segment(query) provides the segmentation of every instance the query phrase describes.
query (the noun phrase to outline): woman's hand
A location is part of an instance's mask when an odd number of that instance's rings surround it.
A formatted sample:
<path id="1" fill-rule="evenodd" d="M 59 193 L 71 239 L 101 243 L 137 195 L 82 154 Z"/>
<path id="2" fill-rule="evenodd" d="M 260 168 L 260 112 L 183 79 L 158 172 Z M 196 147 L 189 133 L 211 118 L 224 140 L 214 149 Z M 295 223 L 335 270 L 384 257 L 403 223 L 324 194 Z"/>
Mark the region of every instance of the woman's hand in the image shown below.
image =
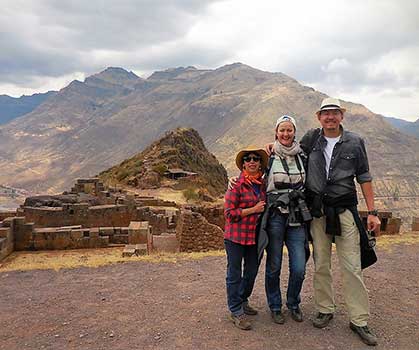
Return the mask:
<path id="1" fill-rule="evenodd" d="M 264 201 L 259 201 L 255 206 L 247 208 L 242 209 L 241 213 L 241 217 L 244 217 L 249 215 L 262 213 L 264 211 L 265 203 Z"/>
<path id="2" fill-rule="evenodd" d="M 236 184 L 238 179 L 238 176 L 234 177 L 229 178 L 228 185 L 228 190 L 232 190 Z"/>
<path id="3" fill-rule="evenodd" d="M 252 208 L 254 209 L 254 213 L 262 213 L 264 211 L 265 205 L 265 201 L 260 201 Z"/>

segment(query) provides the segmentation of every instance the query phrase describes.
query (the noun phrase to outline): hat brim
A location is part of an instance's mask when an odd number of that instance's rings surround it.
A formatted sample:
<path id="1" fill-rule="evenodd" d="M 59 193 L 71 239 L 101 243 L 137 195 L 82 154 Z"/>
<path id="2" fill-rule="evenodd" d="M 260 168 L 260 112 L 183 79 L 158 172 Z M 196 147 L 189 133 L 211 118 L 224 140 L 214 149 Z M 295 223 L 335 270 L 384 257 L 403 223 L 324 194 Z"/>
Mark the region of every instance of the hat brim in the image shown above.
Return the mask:
<path id="1" fill-rule="evenodd" d="M 341 107 L 331 106 L 327 107 L 325 107 L 317 111 L 316 113 L 317 117 L 321 112 L 321 111 L 330 110 L 339 110 L 343 113 L 347 112 L 346 111 L 346 109 Z"/>
<path id="2" fill-rule="evenodd" d="M 243 158 L 246 154 L 253 153 L 258 154 L 261 158 L 261 166 L 263 171 L 267 166 L 268 164 L 268 156 L 266 152 L 262 149 L 258 148 L 249 148 L 251 147 L 244 149 L 239 152 L 236 157 L 236 164 L 240 171 L 241 169 L 242 171 L 243 163 Z"/>

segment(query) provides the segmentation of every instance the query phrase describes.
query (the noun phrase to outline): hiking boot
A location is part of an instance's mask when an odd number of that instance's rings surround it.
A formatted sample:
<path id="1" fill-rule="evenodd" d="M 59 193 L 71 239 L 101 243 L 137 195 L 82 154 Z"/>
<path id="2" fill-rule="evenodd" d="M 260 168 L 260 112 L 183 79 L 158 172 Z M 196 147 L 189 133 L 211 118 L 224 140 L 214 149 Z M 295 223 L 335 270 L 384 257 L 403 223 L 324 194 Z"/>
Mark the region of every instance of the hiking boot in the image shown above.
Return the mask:
<path id="1" fill-rule="evenodd" d="M 370 346 L 376 346 L 377 344 L 377 337 L 369 330 L 368 326 L 357 326 L 351 322 L 350 323 L 349 325 L 351 330 L 355 332 L 361 339 L 364 343 Z"/>
<path id="2" fill-rule="evenodd" d="M 251 322 L 246 319 L 246 315 L 244 314 L 237 316 L 233 314 L 230 314 L 230 319 L 234 324 L 237 328 L 244 330 L 250 330 L 252 327 Z"/>
<path id="3" fill-rule="evenodd" d="M 298 322 L 302 322 L 303 320 L 303 315 L 301 310 L 298 306 L 296 309 L 291 309 L 289 310 L 291 315 L 291 317 L 294 321 Z"/>
<path id="4" fill-rule="evenodd" d="M 333 313 L 324 313 L 318 312 L 315 319 L 313 321 L 313 326 L 317 328 L 325 328 L 333 318 Z"/>
<path id="5" fill-rule="evenodd" d="M 259 312 L 248 304 L 250 303 L 243 303 L 243 310 L 246 315 L 257 315 L 258 313 Z"/>
<path id="6" fill-rule="evenodd" d="M 278 311 L 271 311 L 271 316 L 274 322 L 278 324 L 283 324 L 285 323 L 285 319 L 281 311 L 280 310 Z"/>

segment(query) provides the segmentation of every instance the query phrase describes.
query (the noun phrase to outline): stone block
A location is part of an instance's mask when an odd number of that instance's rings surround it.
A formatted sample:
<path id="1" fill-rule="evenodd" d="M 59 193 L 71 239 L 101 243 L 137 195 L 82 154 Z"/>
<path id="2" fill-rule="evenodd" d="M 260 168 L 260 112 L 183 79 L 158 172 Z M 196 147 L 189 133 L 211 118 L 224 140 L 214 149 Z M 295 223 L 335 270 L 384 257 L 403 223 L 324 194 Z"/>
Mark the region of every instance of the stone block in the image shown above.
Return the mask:
<path id="1" fill-rule="evenodd" d="M 5 227 L 11 227 L 14 218 L 10 217 L 11 218 L 5 218 L 2 222 L 2 226 Z"/>
<path id="2" fill-rule="evenodd" d="M 110 237 L 108 236 L 100 236 L 98 239 L 98 248 L 104 248 L 109 246 Z"/>
<path id="3" fill-rule="evenodd" d="M 61 232 L 56 232 L 56 236 L 54 242 L 54 249 L 60 250 L 63 249 L 68 249 L 71 245 L 71 236 L 69 231 L 63 231 Z"/>
<path id="4" fill-rule="evenodd" d="M 131 221 L 129 226 L 128 229 L 128 243 L 131 244 L 147 244 L 149 239 L 150 231 L 149 223 L 146 221 L 140 221 L 142 222 L 135 221 Z"/>
<path id="5" fill-rule="evenodd" d="M 129 257 L 134 255 L 138 256 L 143 255 L 147 255 L 148 253 L 147 244 L 129 244 L 127 245 L 126 245 L 122 254 L 123 257 Z"/>
<path id="6" fill-rule="evenodd" d="M 136 251 L 135 245 L 126 245 L 122 253 L 122 256 L 125 257 L 130 257 L 134 255 L 135 255 Z"/>
<path id="7" fill-rule="evenodd" d="M 390 235 L 395 234 L 399 234 L 401 226 L 401 219 L 399 218 L 390 218 L 388 221 L 386 228 L 386 231 L 382 232 L 382 234 L 386 234 Z"/>
<path id="8" fill-rule="evenodd" d="M 90 238 L 88 237 L 84 237 L 77 243 L 79 244 L 79 248 L 90 248 Z"/>
<path id="9" fill-rule="evenodd" d="M 147 244 L 136 244 L 136 254 L 139 255 L 147 255 L 148 253 L 148 251 Z"/>
<path id="10" fill-rule="evenodd" d="M 413 219 L 412 217 L 412 231 L 419 231 L 419 219 L 418 217 L 414 217 Z"/>
<path id="11" fill-rule="evenodd" d="M 49 243 L 46 239 L 42 239 L 38 238 L 33 241 L 33 246 L 35 250 L 43 250 L 54 249 L 50 243 L 49 245 Z"/>
<path id="12" fill-rule="evenodd" d="M 80 229 L 83 227 L 80 225 L 74 225 L 70 226 L 65 226 L 59 227 L 55 230 L 60 231 L 68 231 L 73 230 Z"/>
<path id="13" fill-rule="evenodd" d="M 15 250 L 26 250 L 32 248 L 33 232 L 33 224 L 27 224 L 24 222 L 24 218 L 14 218 L 12 226 L 13 233 L 15 238 Z"/>
<path id="14" fill-rule="evenodd" d="M 114 227 L 100 227 L 99 229 L 100 235 L 109 236 L 109 235 L 113 235 L 114 233 Z"/>
<path id="15" fill-rule="evenodd" d="M 128 234 L 116 234 L 110 237 L 110 243 L 117 244 L 128 244 Z"/>
<path id="16" fill-rule="evenodd" d="M 179 243 L 177 239 L 175 234 L 160 234 L 162 235 L 153 236 L 152 249 L 157 252 L 178 252 L 179 250 Z"/>
<path id="17" fill-rule="evenodd" d="M 10 228 L 6 227 L 1 227 L 0 230 L 0 238 L 8 238 L 8 237 L 10 233 Z"/>
<path id="18" fill-rule="evenodd" d="M 83 230 L 81 229 L 77 230 L 71 230 L 70 235 L 71 239 L 74 240 L 78 240 L 83 238 L 84 237 Z"/>
<path id="19" fill-rule="evenodd" d="M 100 232 L 101 231 L 97 228 L 91 228 L 89 232 L 89 236 L 91 239 L 98 238 L 99 238 Z"/>

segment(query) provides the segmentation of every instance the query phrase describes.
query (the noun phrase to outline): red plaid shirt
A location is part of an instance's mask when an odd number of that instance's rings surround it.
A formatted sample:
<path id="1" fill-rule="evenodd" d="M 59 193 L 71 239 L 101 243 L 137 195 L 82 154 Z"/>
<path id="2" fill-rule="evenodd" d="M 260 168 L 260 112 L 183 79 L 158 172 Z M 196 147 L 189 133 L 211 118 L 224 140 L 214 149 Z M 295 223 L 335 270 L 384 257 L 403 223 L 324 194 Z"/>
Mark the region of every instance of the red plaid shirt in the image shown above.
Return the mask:
<path id="1" fill-rule="evenodd" d="M 261 185 L 261 190 L 259 195 L 257 195 L 251 185 L 245 181 L 243 174 L 241 174 L 234 188 L 226 192 L 224 206 L 224 213 L 226 220 L 224 238 L 243 245 L 251 245 L 256 244 L 256 225 L 260 214 L 253 214 L 242 217 L 241 216 L 242 209 L 253 207 L 260 201 L 266 199 L 266 193 L 263 185 Z"/>

